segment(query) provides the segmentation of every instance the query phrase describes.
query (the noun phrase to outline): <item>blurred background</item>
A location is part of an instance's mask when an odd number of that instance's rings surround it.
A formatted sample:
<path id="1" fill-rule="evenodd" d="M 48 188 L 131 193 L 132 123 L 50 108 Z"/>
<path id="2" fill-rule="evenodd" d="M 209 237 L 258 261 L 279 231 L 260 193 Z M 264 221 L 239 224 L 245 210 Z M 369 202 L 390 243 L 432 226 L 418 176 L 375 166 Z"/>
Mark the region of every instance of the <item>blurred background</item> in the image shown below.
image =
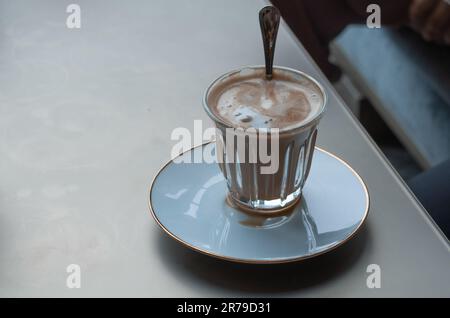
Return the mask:
<path id="1" fill-rule="evenodd" d="M 272 4 L 279 8 L 285 21 L 310 54 L 394 167 L 448 238 L 450 234 L 450 32 L 450 3 L 445 0 L 400 0 L 394 1 L 340 0 L 273 0 Z"/>

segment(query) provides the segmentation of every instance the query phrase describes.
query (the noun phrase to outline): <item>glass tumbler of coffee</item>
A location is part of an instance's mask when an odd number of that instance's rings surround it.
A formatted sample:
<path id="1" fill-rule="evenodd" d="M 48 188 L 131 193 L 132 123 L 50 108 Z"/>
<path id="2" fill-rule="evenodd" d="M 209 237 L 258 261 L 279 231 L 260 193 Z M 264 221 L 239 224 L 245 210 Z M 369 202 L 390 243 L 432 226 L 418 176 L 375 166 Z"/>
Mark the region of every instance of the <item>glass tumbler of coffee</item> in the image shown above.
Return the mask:
<path id="1" fill-rule="evenodd" d="M 203 103 L 205 110 L 216 126 L 216 153 L 219 166 L 226 180 L 231 201 L 240 208 L 260 213 L 278 212 L 294 205 L 300 198 L 311 166 L 317 133 L 317 127 L 324 112 L 327 98 L 323 87 L 312 77 L 294 69 L 282 67 L 274 67 L 272 80 L 265 79 L 265 66 L 249 66 L 224 74 L 210 84 L 205 93 Z"/>

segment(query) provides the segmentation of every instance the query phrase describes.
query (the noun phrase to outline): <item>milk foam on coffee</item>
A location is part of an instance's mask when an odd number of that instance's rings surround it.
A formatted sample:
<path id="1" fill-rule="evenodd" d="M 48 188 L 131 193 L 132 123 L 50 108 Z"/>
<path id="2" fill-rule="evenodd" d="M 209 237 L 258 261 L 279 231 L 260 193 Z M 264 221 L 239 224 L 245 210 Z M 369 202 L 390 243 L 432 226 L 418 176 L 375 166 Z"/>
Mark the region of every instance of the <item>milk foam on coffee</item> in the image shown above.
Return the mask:
<path id="1" fill-rule="evenodd" d="M 295 76 L 283 70 L 274 70 L 273 79 L 269 81 L 265 77 L 264 69 L 255 69 L 236 73 L 216 83 L 209 93 L 208 102 L 209 108 L 214 114 L 232 127 L 277 128 L 284 129 L 298 126 L 312 118 L 320 111 L 323 105 L 322 93 L 317 85 L 306 77 Z"/>

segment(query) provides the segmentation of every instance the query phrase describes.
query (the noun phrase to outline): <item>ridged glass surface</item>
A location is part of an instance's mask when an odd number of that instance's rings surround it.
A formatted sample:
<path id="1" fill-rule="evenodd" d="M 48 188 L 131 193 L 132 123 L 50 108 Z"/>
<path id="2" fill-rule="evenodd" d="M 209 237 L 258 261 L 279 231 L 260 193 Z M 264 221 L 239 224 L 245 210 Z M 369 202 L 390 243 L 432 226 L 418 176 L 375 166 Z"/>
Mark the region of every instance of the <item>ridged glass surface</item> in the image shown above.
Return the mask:
<path id="1" fill-rule="evenodd" d="M 226 133 L 224 128 L 222 128 L 222 136 L 216 140 L 219 145 L 217 157 L 223 159 L 220 167 L 226 180 L 231 197 L 236 203 L 251 208 L 265 210 L 278 209 L 288 206 L 296 201 L 301 195 L 301 190 L 305 183 L 312 158 L 312 149 L 314 148 L 317 131 L 316 127 L 312 126 L 311 128 L 296 134 L 282 135 L 279 138 L 279 145 L 278 168 L 275 173 L 267 174 L 263 174 L 261 168 L 265 165 L 258 160 L 256 163 L 249 162 L 249 152 L 255 150 L 251 148 L 249 139 L 245 139 L 245 155 L 240 151 L 237 150 L 237 137 Z M 230 142 L 229 138 L 236 138 L 233 142 L 234 147 L 227 147 L 225 143 Z"/>

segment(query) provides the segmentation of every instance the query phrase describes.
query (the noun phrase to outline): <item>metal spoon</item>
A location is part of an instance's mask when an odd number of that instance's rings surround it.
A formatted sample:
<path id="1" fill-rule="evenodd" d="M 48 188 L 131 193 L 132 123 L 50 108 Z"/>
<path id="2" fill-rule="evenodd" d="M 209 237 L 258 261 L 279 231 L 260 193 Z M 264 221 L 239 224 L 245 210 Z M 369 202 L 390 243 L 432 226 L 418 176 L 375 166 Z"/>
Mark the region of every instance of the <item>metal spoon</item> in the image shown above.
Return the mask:
<path id="1" fill-rule="evenodd" d="M 273 63 L 275 48 L 276 41 L 280 20 L 280 14 L 279 10 L 275 7 L 271 6 L 266 6 L 260 10 L 259 15 L 259 19 L 262 36 L 264 47 L 265 58 L 266 76 L 266 80 L 271 80 L 273 75 Z"/>

